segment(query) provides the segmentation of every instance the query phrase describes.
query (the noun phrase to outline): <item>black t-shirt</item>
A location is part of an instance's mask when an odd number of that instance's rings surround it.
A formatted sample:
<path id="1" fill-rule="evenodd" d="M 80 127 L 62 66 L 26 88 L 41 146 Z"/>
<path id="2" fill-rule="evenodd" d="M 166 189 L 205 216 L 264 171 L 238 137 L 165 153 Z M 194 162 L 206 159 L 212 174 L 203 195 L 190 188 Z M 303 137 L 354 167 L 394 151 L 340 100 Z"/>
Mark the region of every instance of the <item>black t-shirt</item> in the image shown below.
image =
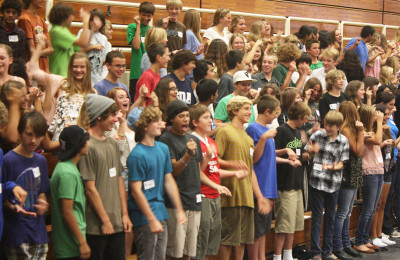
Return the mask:
<path id="1" fill-rule="evenodd" d="M 341 92 L 341 95 L 338 97 L 333 96 L 327 92 L 323 95 L 321 100 L 319 102 L 319 109 L 321 121 L 321 125 L 323 125 L 323 120 L 327 113 L 331 110 L 337 110 L 342 102 L 350 100 L 347 94 Z"/>
<path id="2" fill-rule="evenodd" d="M 277 164 L 277 176 L 278 190 L 298 190 L 303 189 L 303 167 L 301 166 L 295 168 L 288 164 Z M 303 152 L 303 144 L 302 146 L 300 131 L 292 128 L 286 123 L 277 128 L 277 133 L 275 137 L 275 142 L 276 150 L 287 148 L 291 148 L 297 155 L 301 162 L 301 156 Z M 286 154 L 282 158 L 289 158 Z"/>
<path id="3" fill-rule="evenodd" d="M 201 193 L 200 188 L 201 188 L 200 175 L 199 163 L 203 160 L 200 141 L 199 143 L 198 138 L 188 133 L 182 136 L 173 134 L 169 131 L 165 131 L 160 138 L 160 141 L 166 144 L 169 149 L 171 159 L 178 161 L 182 158 L 187 151 L 187 143 L 192 139 L 197 143 L 197 149 L 195 155 L 191 157 L 185 168 L 178 177 L 175 178 L 179 191 L 183 207 L 186 210 L 201 211 L 201 204 L 198 200 Z M 167 195 L 166 198 L 165 203 L 167 208 L 172 208 L 173 206 Z"/>

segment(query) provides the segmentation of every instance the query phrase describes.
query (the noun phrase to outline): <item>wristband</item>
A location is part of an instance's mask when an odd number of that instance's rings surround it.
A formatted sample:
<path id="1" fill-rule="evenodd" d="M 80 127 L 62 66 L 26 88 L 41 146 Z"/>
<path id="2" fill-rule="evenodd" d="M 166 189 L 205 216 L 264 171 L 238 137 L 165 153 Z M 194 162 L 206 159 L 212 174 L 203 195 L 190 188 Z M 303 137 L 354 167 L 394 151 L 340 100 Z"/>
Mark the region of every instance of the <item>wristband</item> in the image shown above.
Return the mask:
<path id="1" fill-rule="evenodd" d="M 178 161 L 181 162 L 186 168 L 187 165 L 182 158 Z"/>

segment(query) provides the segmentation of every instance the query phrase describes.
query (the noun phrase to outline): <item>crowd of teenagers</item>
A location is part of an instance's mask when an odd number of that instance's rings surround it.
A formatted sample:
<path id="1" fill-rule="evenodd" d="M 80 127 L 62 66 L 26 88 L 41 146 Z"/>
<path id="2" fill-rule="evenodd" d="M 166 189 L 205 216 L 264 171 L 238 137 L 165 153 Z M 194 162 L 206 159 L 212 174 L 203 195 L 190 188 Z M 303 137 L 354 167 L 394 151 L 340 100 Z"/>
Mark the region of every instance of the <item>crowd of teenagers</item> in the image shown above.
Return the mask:
<path id="1" fill-rule="evenodd" d="M 274 260 L 292 260 L 294 232 L 304 230 L 304 211 L 312 211 L 310 257 L 314 259 L 352 259 L 383 250 L 396 243 L 391 238 L 400 236 L 392 224 L 389 198 L 400 190 L 400 162 L 398 155 L 400 116 L 399 74 L 400 32 L 390 41 L 371 26 L 362 27 L 360 36 L 350 40 L 344 48 L 339 30 L 328 32 L 304 24 L 295 34 L 284 37 L 265 20 L 252 23 L 248 34 L 244 34 L 247 22 L 240 16 L 232 17 L 229 9 L 220 8 L 215 12 L 212 26 L 200 36 L 201 14 L 193 8 L 184 13 L 183 24 L 177 21 L 182 9 L 181 0 L 166 0 L 167 15 L 149 26 L 156 9 L 152 2 L 141 2 L 138 14 L 127 28 L 127 44 L 132 47 L 129 87 L 119 82 L 126 70 L 126 59 L 120 51 L 111 49 L 112 25 L 100 9 L 80 10 L 82 28 L 76 37 L 69 29 L 74 18 L 74 8 L 64 3 L 55 4 L 49 13 L 50 31 L 39 13 L 45 0 L 4 0 L 1 5 L 0 44 L 0 159 L 1 172 L 0 205 L 1 258 L 9 259 L 47 259 L 49 238 L 46 225 L 51 224 L 52 251 L 57 259 L 126 259 L 135 243 L 138 259 L 208 259 L 216 254 L 222 259 L 243 259 L 244 253 L 252 260 L 266 259 L 265 238 L 270 231 L 271 221 L 275 220 Z M 350 239 L 349 226 L 353 205 L 356 199 L 363 200 L 353 243 Z M 58 162 L 53 169 L 46 159 Z M 400 210 L 400 199 L 394 202 Z"/>

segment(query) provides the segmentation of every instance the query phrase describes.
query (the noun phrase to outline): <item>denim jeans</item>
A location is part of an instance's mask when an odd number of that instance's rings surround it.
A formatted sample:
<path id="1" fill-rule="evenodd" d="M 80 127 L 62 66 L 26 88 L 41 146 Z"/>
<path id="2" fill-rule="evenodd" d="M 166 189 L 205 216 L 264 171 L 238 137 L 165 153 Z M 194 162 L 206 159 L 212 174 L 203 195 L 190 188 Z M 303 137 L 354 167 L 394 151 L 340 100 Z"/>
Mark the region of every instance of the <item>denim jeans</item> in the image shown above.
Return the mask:
<path id="1" fill-rule="evenodd" d="M 357 191 L 356 189 L 341 188 L 339 191 L 338 200 L 337 202 L 338 204 L 337 210 L 335 216 L 334 224 L 333 245 L 333 251 L 337 251 L 351 246 L 349 232 L 350 216 L 352 212 L 354 201 Z"/>
<path id="2" fill-rule="evenodd" d="M 376 174 L 372 175 L 363 175 L 363 185 L 362 189 L 363 203 L 360 215 L 358 220 L 355 241 L 355 245 L 358 246 L 363 245 L 369 242 L 369 232 L 374 213 L 376 209 L 378 203 L 382 188 L 383 182 L 383 174 Z"/>
<path id="3" fill-rule="evenodd" d="M 396 203 L 397 214 L 400 214 L 400 159 L 397 159 L 395 172 L 394 170 L 392 173 L 392 182 L 385 207 L 385 211 L 384 216 L 382 231 L 386 234 L 391 234 L 394 230 L 394 228 L 392 222 L 392 197 L 395 192 L 397 196 Z M 399 227 L 400 226 L 400 222 L 398 220 L 397 227 Z"/>
<path id="4" fill-rule="evenodd" d="M 332 242 L 333 232 L 335 213 L 339 190 L 333 193 L 329 193 L 322 191 L 316 189 L 310 186 L 309 194 L 310 198 L 312 215 L 311 224 L 311 243 L 310 247 L 312 256 L 319 256 L 326 257 L 330 255 L 332 250 Z M 322 223 L 324 204 L 325 206 L 323 235 L 322 250 L 320 247 L 320 235 Z"/>
<path id="5" fill-rule="evenodd" d="M 164 231 L 163 233 L 155 234 L 150 231 L 150 226 L 149 224 L 138 226 L 133 228 L 133 230 L 135 237 L 137 249 L 137 260 L 158 260 L 165 259 L 166 251 L 168 236 L 167 224 L 166 220 L 163 221 L 161 221 Z"/>

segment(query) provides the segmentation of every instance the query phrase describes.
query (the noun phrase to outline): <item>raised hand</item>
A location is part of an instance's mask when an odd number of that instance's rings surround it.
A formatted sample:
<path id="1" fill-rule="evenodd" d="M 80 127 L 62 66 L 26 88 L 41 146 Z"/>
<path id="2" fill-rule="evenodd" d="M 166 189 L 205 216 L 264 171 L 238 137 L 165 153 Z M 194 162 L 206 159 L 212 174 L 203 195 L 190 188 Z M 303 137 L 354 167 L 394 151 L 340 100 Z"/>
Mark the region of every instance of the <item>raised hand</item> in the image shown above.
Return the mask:
<path id="1" fill-rule="evenodd" d="M 197 148 L 197 144 L 192 140 L 194 139 L 190 139 L 190 140 L 187 144 L 187 149 L 190 156 L 196 155 L 195 154 Z"/>

